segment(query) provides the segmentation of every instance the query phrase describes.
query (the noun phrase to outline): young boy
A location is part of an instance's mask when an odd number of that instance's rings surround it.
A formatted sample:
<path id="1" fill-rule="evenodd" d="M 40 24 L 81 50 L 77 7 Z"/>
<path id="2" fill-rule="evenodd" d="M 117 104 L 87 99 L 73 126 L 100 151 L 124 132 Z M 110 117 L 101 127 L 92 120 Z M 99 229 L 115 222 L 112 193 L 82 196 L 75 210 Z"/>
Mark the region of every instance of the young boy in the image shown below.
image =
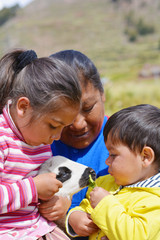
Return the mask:
<path id="1" fill-rule="evenodd" d="M 160 175 L 159 171 L 160 165 L 160 109 L 151 105 L 143 104 L 123 109 L 111 116 L 107 122 L 104 129 L 104 138 L 109 154 L 109 158 L 105 161 L 109 168 L 109 175 L 99 177 L 96 181 L 96 186 L 94 189 L 90 188 L 87 193 L 87 198 L 82 201 L 79 207 L 76 207 L 69 212 L 66 220 L 67 230 L 70 236 L 90 236 L 89 240 L 102 240 L 106 239 L 113 240 L 160 240 Z"/>

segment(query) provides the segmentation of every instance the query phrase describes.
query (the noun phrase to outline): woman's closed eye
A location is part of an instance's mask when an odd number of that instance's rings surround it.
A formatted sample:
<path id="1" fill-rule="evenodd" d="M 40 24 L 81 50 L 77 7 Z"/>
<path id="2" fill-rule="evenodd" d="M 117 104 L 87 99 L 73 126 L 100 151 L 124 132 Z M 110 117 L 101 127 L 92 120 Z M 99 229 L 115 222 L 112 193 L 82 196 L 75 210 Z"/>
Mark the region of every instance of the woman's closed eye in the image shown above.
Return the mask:
<path id="1" fill-rule="evenodd" d="M 91 106 L 90 106 L 83 108 L 83 112 L 88 112 L 92 111 L 93 107 L 95 106 L 93 105 Z"/>

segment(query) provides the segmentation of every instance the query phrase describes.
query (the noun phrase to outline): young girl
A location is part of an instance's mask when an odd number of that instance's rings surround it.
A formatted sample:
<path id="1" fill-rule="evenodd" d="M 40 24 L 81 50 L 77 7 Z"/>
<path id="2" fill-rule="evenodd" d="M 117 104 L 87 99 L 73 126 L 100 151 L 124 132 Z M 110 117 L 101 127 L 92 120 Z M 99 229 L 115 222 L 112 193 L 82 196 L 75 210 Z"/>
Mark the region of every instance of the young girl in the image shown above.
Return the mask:
<path id="1" fill-rule="evenodd" d="M 45 235 L 50 237 L 50 239 L 68 239 L 66 235 L 59 231 L 54 223 L 46 220 L 39 214 L 38 209 L 39 200 L 50 200 L 62 185 L 56 178 L 55 174 L 51 173 L 37 175 L 40 165 L 52 155 L 50 145 L 55 139 L 59 139 L 62 129 L 66 126 L 72 123 L 79 111 L 80 106 L 81 92 L 75 72 L 67 65 L 59 60 L 48 58 L 37 58 L 36 53 L 32 50 L 26 51 L 18 49 L 8 53 L 0 61 L 0 109 L 1 113 L 0 118 L 0 215 L 0 239 L 10 240 L 11 239 L 37 239 Z"/>
<path id="2" fill-rule="evenodd" d="M 139 105 L 124 109 L 112 115 L 107 122 L 104 129 L 104 138 L 109 154 L 109 158 L 105 161 L 109 168 L 109 175 L 98 178 L 96 182 L 97 186 L 93 190 L 90 188 L 87 194 L 87 198 L 83 200 L 79 206 L 70 211 L 68 216 L 69 220 L 68 232 L 73 236 L 78 235 L 86 236 L 90 235 L 89 239 L 94 240 L 136 240 L 160 240 L 160 172 L 159 174 L 160 165 L 160 109 L 150 105 Z"/>

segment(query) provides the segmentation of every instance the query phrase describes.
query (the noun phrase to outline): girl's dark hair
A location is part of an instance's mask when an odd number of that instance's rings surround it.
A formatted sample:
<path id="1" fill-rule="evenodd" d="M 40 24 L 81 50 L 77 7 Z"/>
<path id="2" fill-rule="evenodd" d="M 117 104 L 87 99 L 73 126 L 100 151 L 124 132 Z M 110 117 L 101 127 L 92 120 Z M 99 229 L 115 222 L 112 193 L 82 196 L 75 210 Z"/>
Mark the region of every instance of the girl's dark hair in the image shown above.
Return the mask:
<path id="1" fill-rule="evenodd" d="M 148 146 L 152 148 L 155 154 L 155 161 L 160 162 L 160 109 L 154 106 L 147 104 L 142 104 L 140 105 L 134 106 L 123 109 L 113 114 L 108 120 L 104 128 L 104 141 L 107 141 L 108 135 L 114 145 L 115 144 L 122 143 L 128 147 L 133 152 L 137 153 L 141 153 L 144 146 Z"/>
<path id="2" fill-rule="evenodd" d="M 81 90 L 80 85 L 77 79 L 77 75 L 74 70 L 65 63 L 57 59 L 47 57 L 41 58 L 34 58 L 30 63 L 23 67 L 23 69 L 19 71 L 16 70 L 19 65 L 19 56 L 25 55 L 25 50 L 20 49 L 16 49 L 4 55 L 0 61 L 0 112 L 2 112 L 3 107 L 7 102 L 10 98 L 12 100 L 12 104 L 16 104 L 17 100 L 23 96 L 27 97 L 30 101 L 31 106 L 36 114 L 42 115 L 42 114 L 54 111 L 59 108 L 59 104 L 61 100 L 68 101 L 73 104 L 80 104 L 81 94 Z"/>
<path id="3" fill-rule="evenodd" d="M 72 50 L 65 50 L 52 54 L 50 57 L 58 59 L 66 63 L 70 66 L 77 72 L 79 81 L 85 86 L 90 82 L 92 85 L 102 93 L 104 92 L 103 86 L 101 81 L 100 76 L 96 67 L 92 61 L 85 55 L 82 53 L 78 51 Z"/>

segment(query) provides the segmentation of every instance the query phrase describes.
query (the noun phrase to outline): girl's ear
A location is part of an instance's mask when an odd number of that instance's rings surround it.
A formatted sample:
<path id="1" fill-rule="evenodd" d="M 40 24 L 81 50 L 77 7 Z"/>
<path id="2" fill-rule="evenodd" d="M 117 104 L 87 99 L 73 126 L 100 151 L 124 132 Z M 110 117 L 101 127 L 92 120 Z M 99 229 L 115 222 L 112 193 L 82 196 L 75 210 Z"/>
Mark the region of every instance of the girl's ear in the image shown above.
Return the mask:
<path id="1" fill-rule="evenodd" d="M 147 167 L 153 163 L 155 159 L 155 154 L 152 148 L 147 146 L 145 146 L 142 150 L 141 154 L 142 158 L 142 163 L 144 167 Z"/>
<path id="2" fill-rule="evenodd" d="M 17 107 L 17 113 L 19 117 L 24 117 L 27 112 L 30 108 L 30 102 L 28 98 L 26 97 L 22 97 L 18 99 L 16 109 Z"/>

